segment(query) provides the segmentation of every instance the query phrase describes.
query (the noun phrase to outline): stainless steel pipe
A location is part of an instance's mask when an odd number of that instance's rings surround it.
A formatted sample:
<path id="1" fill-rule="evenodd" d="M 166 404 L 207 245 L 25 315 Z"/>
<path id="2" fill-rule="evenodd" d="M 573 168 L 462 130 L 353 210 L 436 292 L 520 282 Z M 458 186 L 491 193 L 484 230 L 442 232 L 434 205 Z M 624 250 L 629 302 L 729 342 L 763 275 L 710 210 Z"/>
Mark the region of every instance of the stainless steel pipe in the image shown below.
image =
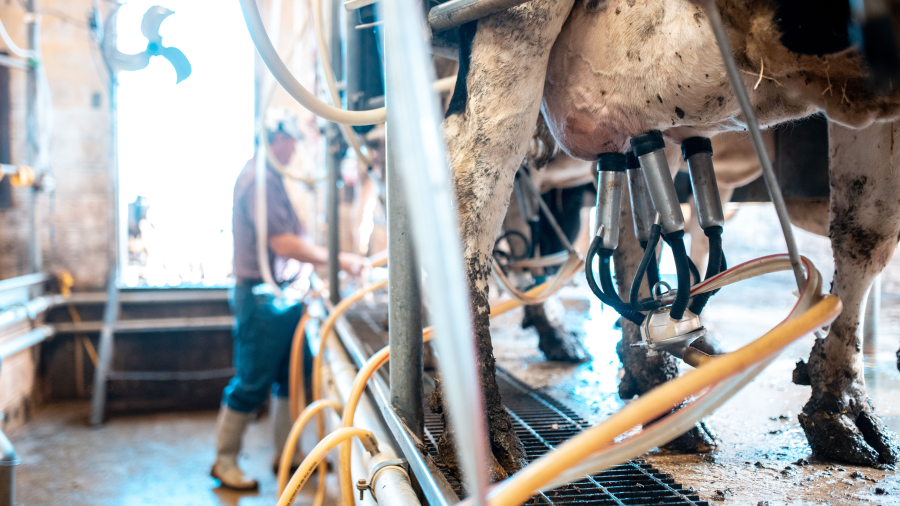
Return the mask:
<path id="1" fill-rule="evenodd" d="M 0 344 L 0 361 L 34 346 L 44 341 L 55 334 L 54 328 L 48 325 L 44 325 Z"/>
<path id="2" fill-rule="evenodd" d="M 435 330 L 435 343 L 441 358 L 440 366 L 443 374 L 453 380 L 445 382 L 444 390 L 459 447 L 465 449 L 459 456 L 461 471 L 473 505 L 483 506 L 488 485 L 487 465 L 489 458 L 486 421 L 471 318 L 470 299 L 464 267 L 457 212 L 450 180 L 437 95 L 432 86 L 435 74 L 421 29 L 423 22 L 420 5 L 414 0 L 393 0 L 379 3 L 379 18 L 385 21 L 384 52 L 391 58 L 399 58 L 405 65 L 386 67 L 386 87 L 404 99 L 391 104 L 388 113 L 388 122 L 399 126 L 402 131 L 396 138 L 396 148 L 417 251 L 427 276 L 426 284 Z"/>
<path id="3" fill-rule="evenodd" d="M 6 435 L 0 430 L 0 506 L 15 506 L 15 485 L 14 481 L 15 467 L 21 463 L 20 459 Z"/>
<path id="4" fill-rule="evenodd" d="M 396 124 L 387 123 L 387 196 L 389 299 L 390 388 L 391 404 L 395 411 L 418 439 L 423 439 L 424 421 L 423 385 L 424 363 L 423 327 L 421 291 L 419 266 L 415 253 L 406 199 L 402 187 L 400 159 L 394 140 L 400 133 Z M 401 100 L 387 89 L 388 104 L 392 104 Z M 386 65 L 403 63 L 387 54 Z"/>
<path id="5" fill-rule="evenodd" d="M 428 14 L 428 22 L 434 32 L 450 29 L 497 12 L 503 11 L 521 4 L 528 0 L 451 0 L 433 7 Z"/>

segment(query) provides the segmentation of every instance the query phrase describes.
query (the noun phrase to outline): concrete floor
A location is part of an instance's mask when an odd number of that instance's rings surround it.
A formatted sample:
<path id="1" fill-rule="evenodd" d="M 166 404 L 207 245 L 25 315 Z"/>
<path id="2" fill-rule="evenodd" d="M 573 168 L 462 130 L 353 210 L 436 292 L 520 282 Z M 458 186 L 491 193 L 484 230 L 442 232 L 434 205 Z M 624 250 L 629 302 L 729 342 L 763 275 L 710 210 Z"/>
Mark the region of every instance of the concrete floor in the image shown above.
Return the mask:
<path id="1" fill-rule="evenodd" d="M 145 505 L 190 506 L 271 506 L 277 502 L 277 483 L 270 467 L 274 451 L 269 420 L 265 417 L 249 425 L 240 462 L 246 472 L 260 480 L 259 492 L 239 493 L 220 488 L 208 474 L 214 457 L 216 412 L 201 412 L 115 417 L 99 428 L 91 428 L 87 425 L 89 405 L 85 403 L 53 404 L 40 412 L 37 417 L 10 437 L 22 459 L 16 478 L 17 504 L 32 506 L 65 504 L 72 506 L 141 506 Z M 311 505 L 316 482 L 314 477 L 294 504 Z M 337 490 L 336 476 L 329 479 L 329 491 Z M 337 504 L 336 497 L 329 497 L 326 504 Z"/>

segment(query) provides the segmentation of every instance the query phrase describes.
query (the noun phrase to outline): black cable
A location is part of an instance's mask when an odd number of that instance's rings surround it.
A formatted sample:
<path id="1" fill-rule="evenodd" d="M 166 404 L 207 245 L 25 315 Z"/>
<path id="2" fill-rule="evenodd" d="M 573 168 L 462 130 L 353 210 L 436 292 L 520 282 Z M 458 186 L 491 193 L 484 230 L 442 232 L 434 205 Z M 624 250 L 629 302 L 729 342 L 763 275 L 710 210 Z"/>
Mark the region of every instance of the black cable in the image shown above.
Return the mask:
<path id="1" fill-rule="evenodd" d="M 588 284 L 594 294 L 604 303 L 612 307 L 623 317 L 637 325 L 643 323 L 644 315 L 634 310 L 626 303 L 621 300 L 612 284 L 610 260 L 613 250 L 601 249 L 601 241 L 599 237 L 595 237 L 588 251 L 585 261 L 585 271 Z M 602 287 L 598 286 L 592 270 L 593 258 L 599 254 L 600 258 L 599 268 Z"/>
<path id="2" fill-rule="evenodd" d="M 644 245 L 644 254 L 638 267 L 637 272 L 632 282 L 631 286 L 629 299 L 632 307 L 637 310 L 650 310 L 656 307 L 646 307 L 641 304 L 639 299 L 640 285 L 646 272 L 649 284 L 651 275 L 650 269 L 655 262 L 655 251 L 661 236 L 661 226 L 655 223 L 651 228 L 649 240 Z M 658 265 L 655 269 L 658 283 Z M 652 297 L 652 291 L 655 281 L 650 287 Z"/>
<path id="3" fill-rule="evenodd" d="M 677 231 L 662 236 L 672 249 L 675 262 L 678 283 L 675 301 L 673 303 L 670 312 L 670 317 L 675 320 L 679 320 L 683 318 L 685 310 L 687 309 L 690 297 L 691 279 L 688 256 L 684 244 L 684 231 Z"/>
<path id="4" fill-rule="evenodd" d="M 713 226 L 703 230 L 708 238 L 710 251 L 709 256 L 709 262 L 705 279 L 708 280 L 714 276 L 726 270 L 726 265 L 722 243 L 722 238 L 723 228 L 720 226 Z M 697 315 L 701 313 L 709 300 L 718 290 L 715 290 L 698 295 L 694 300 L 690 306 L 690 310 Z"/>

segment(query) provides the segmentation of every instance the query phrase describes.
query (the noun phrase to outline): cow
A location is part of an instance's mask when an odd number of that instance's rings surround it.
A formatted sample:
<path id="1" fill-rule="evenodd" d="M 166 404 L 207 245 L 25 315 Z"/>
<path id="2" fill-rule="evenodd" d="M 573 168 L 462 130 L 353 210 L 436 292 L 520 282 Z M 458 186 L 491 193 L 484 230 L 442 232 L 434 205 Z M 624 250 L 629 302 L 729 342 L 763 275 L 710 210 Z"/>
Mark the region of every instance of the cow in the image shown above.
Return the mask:
<path id="1" fill-rule="evenodd" d="M 605 152 L 627 152 L 630 138 L 657 129 L 676 144 L 686 138 L 745 128 L 704 9 L 684 0 L 533 0 L 460 27 L 460 73 L 443 125 L 456 192 L 480 372 L 489 424 L 494 479 L 516 472 L 526 462 L 523 447 L 500 400 L 490 339 L 488 289 L 493 241 L 504 215 L 515 174 L 524 155 L 538 115 L 542 110 L 553 136 L 566 153 L 588 161 Z M 826 2 L 842 6 L 827 29 L 803 31 L 802 22 L 780 26 L 778 21 L 802 15 L 803 8 L 827 15 L 820 2 L 761 0 L 722 0 L 718 2 L 731 45 L 762 127 L 822 112 L 830 119 L 830 233 L 836 264 L 833 292 L 843 300 L 844 310 L 831 326 L 828 336 L 816 342 L 808 364 L 813 393 L 799 417 L 814 455 L 821 458 L 873 466 L 894 464 L 900 453 L 894 435 L 884 427 L 866 396 L 858 333 L 860 305 L 870 283 L 890 258 L 900 235 L 900 173 L 893 172 L 894 121 L 900 109 L 900 93 L 875 94 L 867 87 L 865 65 L 857 48 L 849 45 L 846 2 Z M 625 352 L 622 395 L 639 395 L 677 375 L 676 359 L 663 353 L 652 358 L 629 345 L 640 339 L 638 329 L 626 321 L 619 349 Z M 622 226 L 615 261 L 620 293 L 635 271 L 641 251 L 631 226 Z M 453 430 L 449 430 L 439 441 L 440 454 L 452 464 Z M 699 428 L 693 431 L 699 447 L 705 438 Z M 621 223 L 630 223 L 628 208 L 623 208 Z M 438 395 L 430 404 L 441 409 Z"/>

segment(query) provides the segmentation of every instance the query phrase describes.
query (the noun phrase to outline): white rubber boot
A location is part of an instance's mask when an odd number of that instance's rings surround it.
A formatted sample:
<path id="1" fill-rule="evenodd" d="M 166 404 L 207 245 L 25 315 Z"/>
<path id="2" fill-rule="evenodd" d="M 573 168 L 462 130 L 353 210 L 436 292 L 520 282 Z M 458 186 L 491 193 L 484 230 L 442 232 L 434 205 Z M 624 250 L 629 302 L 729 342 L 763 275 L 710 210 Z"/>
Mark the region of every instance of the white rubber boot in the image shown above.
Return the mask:
<path id="1" fill-rule="evenodd" d="M 250 417 L 250 413 L 243 413 L 232 410 L 223 404 L 220 410 L 217 422 L 217 456 L 210 473 L 212 477 L 220 481 L 221 486 L 237 490 L 253 490 L 258 488 L 258 481 L 244 474 L 238 465 L 237 459 L 241 448 L 242 437 Z"/>
<path id="2" fill-rule="evenodd" d="M 274 396 L 271 400 L 270 405 L 270 416 L 273 426 L 273 430 L 275 450 L 275 456 L 273 460 L 273 472 L 277 474 L 283 450 L 293 424 L 290 411 L 290 401 L 286 398 Z M 297 468 L 302 463 L 303 457 L 299 449 L 299 440 L 298 445 L 295 447 L 291 464 L 292 470 Z"/>

